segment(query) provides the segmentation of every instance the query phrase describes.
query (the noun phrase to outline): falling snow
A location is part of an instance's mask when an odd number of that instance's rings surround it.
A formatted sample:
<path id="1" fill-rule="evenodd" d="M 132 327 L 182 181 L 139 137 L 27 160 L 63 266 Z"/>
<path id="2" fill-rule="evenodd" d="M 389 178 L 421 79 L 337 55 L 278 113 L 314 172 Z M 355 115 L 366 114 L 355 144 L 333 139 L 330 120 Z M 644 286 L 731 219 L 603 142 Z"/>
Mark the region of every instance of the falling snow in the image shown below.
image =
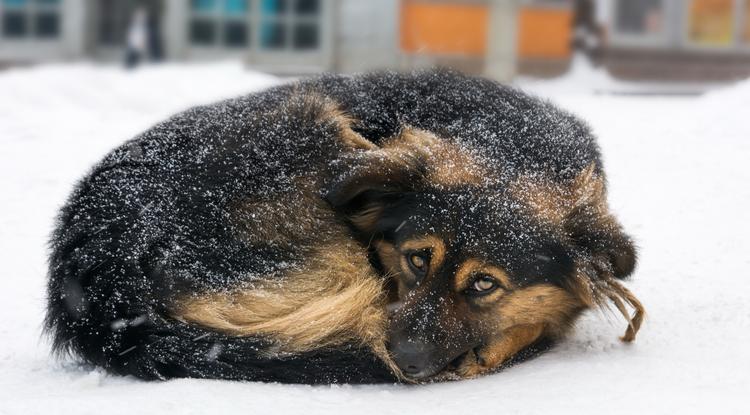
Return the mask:
<path id="1" fill-rule="evenodd" d="M 245 412 L 269 407 L 281 412 L 411 412 L 428 407 L 436 414 L 468 409 L 519 412 L 663 412 L 678 405 L 685 412 L 701 413 L 710 409 L 739 414 L 750 378 L 745 367 L 750 367 L 746 346 L 750 338 L 750 308 L 746 302 L 748 257 L 746 209 L 750 200 L 748 159 L 750 130 L 741 109 L 750 107 L 750 84 L 745 83 L 698 98 L 637 98 L 597 96 L 571 89 L 550 88 L 552 101 L 588 120 L 599 139 L 608 176 L 611 205 L 640 246 L 641 260 L 631 285 L 646 305 L 650 315 L 635 345 L 619 344 L 620 322 L 595 313 L 586 316 L 570 339 L 536 360 L 478 380 L 421 387 L 385 386 L 348 386 L 314 387 L 191 380 L 150 383 L 104 374 L 101 370 L 49 358 L 49 343 L 39 336 L 44 305 L 46 243 L 54 216 L 83 171 L 115 147 L 179 110 L 266 87 L 279 81 L 228 65 L 150 68 L 136 73 L 78 65 L 11 71 L 0 74 L 0 166 L 2 193 L 0 204 L 0 240 L 5 270 L 0 300 L 5 323 L 0 328 L 0 413 L 102 412 L 103 406 L 111 413 L 153 412 L 180 407 L 182 412 L 228 411 Z M 449 129 L 495 139 L 490 132 L 478 133 L 476 124 L 451 119 Z M 132 207 L 147 221 L 168 206 L 146 203 Z M 112 321 L 113 331 L 143 324 L 142 318 Z M 123 157 L 144 157 L 141 148 L 123 147 Z M 211 153 L 196 154 L 194 162 L 205 162 Z M 544 84 L 534 84 L 533 91 L 545 95 Z M 214 195 L 207 190 L 198 196 L 210 201 Z M 173 250 L 192 249 L 179 243 L 169 246 Z M 387 126 L 388 119 L 381 119 L 372 128 Z M 221 353 L 219 345 L 208 350 L 211 355 Z M 94 262 L 91 267 L 108 267 L 106 263 Z M 545 129 L 543 123 L 523 128 Z M 280 177 L 278 186 L 290 178 Z M 67 296 L 81 296 L 73 290 Z"/>

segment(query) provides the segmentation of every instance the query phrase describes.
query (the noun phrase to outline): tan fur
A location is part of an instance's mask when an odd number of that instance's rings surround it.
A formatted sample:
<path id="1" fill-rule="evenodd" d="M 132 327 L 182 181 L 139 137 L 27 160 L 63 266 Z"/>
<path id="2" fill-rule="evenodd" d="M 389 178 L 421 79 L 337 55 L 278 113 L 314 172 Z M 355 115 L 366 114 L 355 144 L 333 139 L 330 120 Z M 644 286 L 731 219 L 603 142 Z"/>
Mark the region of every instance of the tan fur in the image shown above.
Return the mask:
<path id="1" fill-rule="evenodd" d="M 379 240 L 374 245 L 384 270 L 386 282 L 387 300 L 388 304 L 399 302 L 399 293 L 403 292 L 403 281 L 396 276 L 401 272 L 401 260 L 402 254 L 396 250 L 395 246 L 391 243 Z"/>
<path id="2" fill-rule="evenodd" d="M 574 209 L 581 206 L 585 206 L 590 209 L 594 209 L 598 214 L 605 216 L 608 212 L 605 183 L 603 176 L 596 174 L 596 165 L 592 163 L 574 178 L 566 183 L 557 183 L 540 176 L 522 176 L 515 180 L 510 186 L 511 191 L 516 199 L 527 205 L 536 216 L 542 220 L 556 224 L 561 224 Z"/>
<path id="3" fill-rule="evenodd" d="M 413 128 L 405 128 L 402 133 L 384 142 L 379 152 L 381 156 L 396 164 L 411 164 L 415 159 L 427 160 L 427 167 L 426 178 L 430 184 L 449 188 L 467 185 L 480 185 L 485 183 L 491 176 L 475 154 L 468 149 L 438 137 L 432 133 L 424 130 Z"/>
<path id="4" fill-rule="evenodd" d="M 392 243 L 380 240 L 375 242 L 375 247 L 378 253 L 379 258 L 385 270 L 389 274 L 395 274 L 401 272 L 400 266 L 402 254 L 398 251 Z"/>
<path id="5" fill-rule="evenodd" d="M 372 269 L 362 248 L 345 240 L 321 248 L 301 267 L 288 272 L 273 281 L 264 280 L 253 285 L 230 291 L 183 298 L 171 309 L 174 318 L 236 336 L 265 336 L 277 341 L 276 351 L 280 353 L 299 353 L 315 349 L 353 343 L 369 347 L 398 373 L 385 347 L 386 333 L 385 297 L 381 280 Z"/>
<path id="6" fill-rule="evenodd" d="M 574 295 L 587 307 L 608 307 L 610 301 L 628 322 L 628 326 L 625 333 L 621 338 L 625 342 L 633 342 L 646 315 L 645 309 L 641 302 L 624 286 L 611 275 L 603 274 L 593 269 L 593 265 L 578 263 L 577 267 L 578 273 L 568 281 L 568 290 Z M 632 317 L 627 310 L 626 303 L 635 311 Z"/>
<path id="7" fill-rule="evenodd" d="M 307 89 L 296 86 L 293 92 L 281 108 L 268 111 L 266 117 L 271 118 L 287 117 L 290 113 L 296 118 L 309 122 L 319 124 L 333 124 L 338 131 L 338 140 L 348 149 L 370 150 L 378 147 L 374 144 L 356 132 L 351 128 L 357 121 L 344 111 L 336 101 L 314 90 Z"/>
<path id="8" fill-rule="evenodd" d="M 540 338 L 544 332 L 544 324 L 531 324 L 511 327 L 503 332 L 495 341 L 482 347 L 476 351 L 471 352 L 467 355 L 466 360 L 457 370 L 458 374 L 464 378 L 471 378 L 499 367 L 503 363 Z"/>
<path id="9" fill-rule="evenodd" d="M 455 291 L 460 292 L 466 290 L 468 287 L 472 278 L 478 274 L 487 274 L 496 279 L 504 290 L 509 290 L 513 288 L 513 285 L 507 273 L 498 267 L 487 264 L 482 261 L 473 258 L 465 261 L 460 265 L 455 275 L 454 280 Z"/>
<path id="10" fill-rule="evenodd" d="M 371 232 L 374 228 L 383 211 L 384 207 L 378 204 L 370 205 L 354 214 L 350 215 L 349 219 L 356 228 L 366 232 Z"/>
<path id="11" fill-rule="evenodd" d="M 501 332 L 517 325 L 544 324 L 546 334 L 557 337 L 565 333 L 575 318 L 585 309 L 585 305 L 577 298 L 564 289 L 548 284 L 539 284 L 511 292 L 499 300 L 493 311 L 498 317 L 497 327 Z"/>
<path id="12" fill-rule="evenodd" d="M 355 149 L 372 150 L 377 149 L 376 145 L 359 134 L 354 131 L 351 126 L 356 122 L 352 117 L 341 109 L 337 103 L 330 99 L 322 98 L 322 111 L 320 115 L 320 120 L 328 122 L 332 122 L 338 126 L 341 141 L 347 146 Z"/>
<path id="13" fill-rule="evenodd" d="M 261 244 L 268 244 L 290 249 L 309 244 L 305 242 L 321 239 L 319 232 L 321 223 L 327 223 L 336 232 L 343 234 L 345 228 L 337 223 L 335 215 L 322 199 L 313 191 L 315 179 L 303 177 L 295 181 L 294 192 L 278 195 L 271 199 L 263 199 L 256 197 L 237 202 L 230 209 L 232 216 L 232 223 L 250 245 Z"/>
<path id="14" fill-rule="evenodd" d="M 566 290 L 549 284 L 541 284 L 491 296 L 489 304 L 483 305 L 489 314 L 497 318 L 487 323 L 494 325 L 493 334 L 486 339 L 483 345 L 468 353 L 454 372 L 462 378 L 473 377 L 497 368 L 516 354 L 542 337 L 553 338 L 562 338 L 571 327 L 574 321 L 586 307 L 584 303 Z M 445 376 L 449 378 L 451 374 L 446 372 Z"/>

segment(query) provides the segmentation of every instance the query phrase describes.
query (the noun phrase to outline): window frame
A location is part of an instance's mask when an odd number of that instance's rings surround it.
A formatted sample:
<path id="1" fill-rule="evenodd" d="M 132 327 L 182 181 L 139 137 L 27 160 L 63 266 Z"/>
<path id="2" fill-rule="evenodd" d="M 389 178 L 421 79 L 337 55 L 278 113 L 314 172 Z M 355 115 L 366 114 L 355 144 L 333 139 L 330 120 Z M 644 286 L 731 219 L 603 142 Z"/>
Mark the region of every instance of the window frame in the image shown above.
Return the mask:
<path id="1" fill-rule="evenodd" d="M 609 35 L 610 41 L 614 46 L 652 48 L 656 49 L 669 46 L 674 37 L 673 20 L 678 11 L 674 1 L 666 0 L 659 0 L 662 5 L 664 18 L 663 21 L 663 30 L 657 34 L 638 34 L 630 32 L 621 31 L 618 27 L 619 12 L 618 9 L 619 2 L 628 0 L 616 0 L 610 10 L 610 31 Z"/>
<path id="2" fill-rule="evenodd" d="M 323 40 L 321 34 L 326 19 L 324 15 L 329 1 L 319 0 L 319 13 L 309 15 L 294 13 L 295 0 L 287 0 L 289 5 L 285 11 L 277 15 L 264 15 L 261 6 L 261 0 L 246 0 L 248 4 L 248 9 L 242 17 L 233 16 L 222 11 L 222 0 L 216 0 L 214 8 L 210 11 L 198 11 L 193 9 L 192 5 L 188 5 L 187 42 L 191 48 L 198 48 L 231 50 L 237 48 L 245 48 L 264 53 L 291 53 L 316 52 L 323 49 Z M 318 30 L 318 44 L 316 48 L 300 49 L 294 49 L 294 39 L 295 27 L 300 24 L 311 24 L 316 26 Z M 249 40 L 245 46 L 234 46 L 227 45 L 223 36 L 228 22 L 237 22 L 244 21 L 248 30 Z M 216 28 L 216 38 L 209 44 L 196 43 L 192 38 L 191 30 L 193 22 L 198 19 L 205 19 L 212 22 Z M 268 48 L 263 46 L 261 33 L 263 25 L 267 23 L 278 23 L 284 28 L 284 46 L 279 48 Z"/>
<path id="3" fill-rule="evenodd" d="M 294 13 L 295 1 L 289 1 L 288 9 L 282 16 L 275 16 L 269 20 L 283 22 L 286 38 L 284 47 L 276 49 L 261 47 L 261 23 L 269 17 L 262 17 L 261 0 L 248 0 L 248 12 L 243 16 L 249 30 L 249 43 L 243 47 L 231 47 L 224 44 L 222 31 L 226 17 L 221 8 L 223 0 L 217 0 L 217 4 L 211 12 L 197 12 L 192 8 L 192 4 L 187 2 L 184 24 L 185 30 L 184 39 L 187 57 L 198 60 L 224 58 L 239 58 L 256 67 L 275 72 L 314 72 L 330 68 L 333 61 L 333 35 L 332 24 L 335 5 L 333 0 L 319 0 L 319 8 L 316 14 L 307 16 Z M 216 39 L 211 44 L 205 45 L 194 43 L 191 37 L 191 25 L 194 18 L 204 13 L 219 24 Z M 309 49 L 293 49 L 294 27 L 297 22 L 313 22 L 318 27 L 318 47 Z"/>
<path id="4" fill-rule="evenodd" d="M 66 0 L 58 0 L 56 3 L 50 4 L 39 3 L 34 0 L 25 0 L 25 4 L 18 6 L 7 6 L 4 1 L 0 0 L 0 41 L 5 42 L 30 42 L 55 43 L 61 41 L 63 37 L 63 2 Z M 19 11 L 22 13 L 26 26 L 26 33 L 20 36 L 8 36 L 5 34 L 4 17 L 6 10 Z M 53 12 L 57 18 L 57 33 L 52 36 L 41 36 L 37 33 L 38 25 L 37 17 L 42 12 Z"/>
<path id="5" fill-rule="evenodd" d="M 193 9 L 191 0 L 188 3 L 188 9 L 187 28 L 186 33 L 187 37 L 186 42 L 192 48 L 218 49 L 233 50 L 237 49 L 242 50 L 250 46 L 252 42 L 253 38 L 252 28 L 254 27 L 251 17 L 252 12 L 251 7 L 242 15 L 233 15 L 222 13 L 222 3 L 226 0 L 214 0 L 215 4 L 212 10 L 206 11 L 201 11 Z M 225 30 L 228 22 L 243 22 L 249 36 L 249 40 L 244 46 L 232 46 L 225 44 L 224 40 Z M 214 26 L 215 34 L 212 42 L 206 44 L 194 42 L 192 38 L 192 26 L 195 20 L 205 20 L 211 22 Z M 252 5 L 253 0 L 247 0 L 248 6 Z"/>

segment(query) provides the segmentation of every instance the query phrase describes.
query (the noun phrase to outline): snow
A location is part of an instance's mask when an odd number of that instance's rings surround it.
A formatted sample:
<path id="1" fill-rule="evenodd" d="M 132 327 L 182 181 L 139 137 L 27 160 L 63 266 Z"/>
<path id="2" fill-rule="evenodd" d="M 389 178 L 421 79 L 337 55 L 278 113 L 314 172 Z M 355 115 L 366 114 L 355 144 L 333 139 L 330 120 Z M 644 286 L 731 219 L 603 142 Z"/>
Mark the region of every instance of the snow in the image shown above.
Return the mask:
<path id="1" fill-rule="evenodd" d="M 481 379 L 423 386 L 301 386 L 187 379 L 152 383 L 109 375 L 100 370 L 50 358 L 48 344 L 41 334 L 45 286 L 46 243 L 54 215 L 78 178 L 110 149 L 160 120 L 186 107 L 256 90 L 281 82 L 274 77 L 243 70 L 238 63 L 183 66 L 169 65 L 132 71 L 82 64 L 60 65 L 0 72 L 0 250 L 2 257 L 0 348 L 0 414 L 71 413 L 153 413 L 171 410 L 181 413 L 392 413 L 429 412 L 434 414 L 476 411 L 511 413 L 666 413 L 745 412 L 743 399 L 750 387 L 750 325 L 748 233 L 750 130 L 746 109 L 750 107 L 750 80 L 698 97 L 625 96 L 594 93 L 579 72 L 563 79 L 543 82 L 521 81 L 521 85 L 588 120 L 599 138 L 609 179 L 611 206 L 641 248 L 640 265 L 629 285 L 650 313 L 635 343 L 629 346 L 617 340 L 625 325 L 617 316 L 593 312 L 582 318 L 571 338 L 536 359 Z M 610 86 L 626 90 L 631 86 L 609 79 Z"/>

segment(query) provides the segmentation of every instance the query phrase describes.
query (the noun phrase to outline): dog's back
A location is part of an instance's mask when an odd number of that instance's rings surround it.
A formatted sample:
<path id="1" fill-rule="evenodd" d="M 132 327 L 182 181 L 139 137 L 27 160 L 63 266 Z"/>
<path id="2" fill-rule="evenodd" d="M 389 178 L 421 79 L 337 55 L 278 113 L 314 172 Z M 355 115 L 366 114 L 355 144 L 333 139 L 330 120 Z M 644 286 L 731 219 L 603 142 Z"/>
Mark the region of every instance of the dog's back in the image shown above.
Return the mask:
<path id="1" fill-rule="evenodd" d="M 190 110 L 160 124 L 112 152 L 81 181 L 60 214 L 51 242 L 47 323 L 57 351 L 70 353 L 116 373 L 151 379 L 178 377 L 204 377 L 313 383 L 324 382 L 367 382 L 395 380 L 391 370 L 367 347 L 354 343 L 290 354 L 270 353 L 274 342 L 262 336 L 237 336 L 203 329 L 171 317 L 169 312 L 175 301 L 198 293 L 217 292 L 285 273 L 318 241 L 300 233 L 297 246 L 258 241 L 250 246 L 232 221 L 232 205 L 243 200 L 267 200 L 298 187 L 297 178 L 315 176 L 323 186 L 343 167 L 332 165 L 341 151 L 339 124 L 326 121 L 330 101 L 356 121 L 353 130 L 377 144 L 408 125 L 446 135 L 477 149 L 496 163 L 498 173 L 509 178 L 536 172 L 553 173 L 553 180 L 569 180 L 593 163 L 600 169 L 598 150 L 586 127 L 565 113 L 521 93 L 485 80 L 464 77 L 450 72 L 431 71 L 412 74 L 381 73 L 355 77 L 328 76 L 217 104 Z"/>
<path id="2" fill-rule="evenodd" d="M 312 172 L 332 158 L 334 126 L 314 122 L 320 106 L 295 93 L 291 87 L 282 87 L 268 92 L 191 110 L 158 125 L 109 154 L 81 181 L 60 213 L 52 239 L 49 274 L 47 326 L 53 335 L 55 350 L 69 353 L 114 372 L 153 380 L 183 376 L 314 383 L 325 382 L 392 380 L 392 376 L 368 351 L 354 346 L 272 358 L 262 352 L 271 346 L 264 338 L 227 336 L 170 319 L 167 310 L 179 295 L 231 288 L 260 275 L 271 275 L 293 265 L 299 254 L 294 250 L 261 244 L 249 248 L 229 223 L 228 204 L 248 198 L 264 199 L 289 190 L 291 178 Z"/>

